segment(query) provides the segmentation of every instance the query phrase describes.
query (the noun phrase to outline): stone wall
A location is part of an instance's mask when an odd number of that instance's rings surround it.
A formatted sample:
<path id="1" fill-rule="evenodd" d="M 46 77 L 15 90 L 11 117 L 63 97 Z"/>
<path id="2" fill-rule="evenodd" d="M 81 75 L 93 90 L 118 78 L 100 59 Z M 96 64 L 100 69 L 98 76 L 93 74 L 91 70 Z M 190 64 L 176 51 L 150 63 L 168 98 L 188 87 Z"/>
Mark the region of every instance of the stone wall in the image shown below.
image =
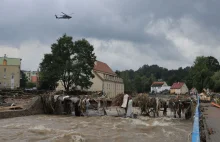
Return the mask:
<path id="1" fill-rule="evenodd" d="M 30 104 L 28 104 L 28 105 L 25 109 L 19 110 L 9 110 L 1 112 L 0 113 L 0 119 L 9 118 L 15 117 L 26 116 L 31 115 L 42 114 L 44 113 L 43 109 L 42 100 L 41 102 L 41 97 L 39 96 L 32 98 L 32 100 Z"/>

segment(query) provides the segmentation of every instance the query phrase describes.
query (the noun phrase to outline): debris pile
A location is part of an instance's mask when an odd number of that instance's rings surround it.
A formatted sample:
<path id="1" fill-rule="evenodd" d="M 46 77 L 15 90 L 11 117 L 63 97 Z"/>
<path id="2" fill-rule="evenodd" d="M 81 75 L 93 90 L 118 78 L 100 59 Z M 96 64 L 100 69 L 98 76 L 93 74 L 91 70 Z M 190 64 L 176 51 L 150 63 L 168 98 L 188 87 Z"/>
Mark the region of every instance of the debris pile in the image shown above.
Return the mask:
<path id="1" fill-rule="evenodd" d="M 112 100 L 112 106 L 121 106 L 123 102 L 123 100 L 124 94 L 119 94 L 114 98 Z"/>
<path id="2" fill-rule="evenodd" d="M 147 94 L 139 94 L 137 95 L 135 96 L 137 97 L 134 97 L 133 105 L 138 107 L 142 109 L 140 110 L 146 110 L 148 102 L 149 102 L 149 95 Z"/>
<path id="3" fill-rule="evenodd" d="M 44 110 L 44 113 L 49 114 L 55 114 L 59 115 L 66 114 L 71 114 L 72 110 L 72 106 L 71 105 L 72 101 L 69 98 L 69 96 L 57 95 L 51 93 L 49 94 L 45 94 L 41 95 L 41 98 Z"/>
<path id="4" fill-rule="evenodd" d="M 0 95 L 5 96 L 10 96 L 17 95 L 21 95 L 25 93 L 23 91 L 19 89 L 15 90 L 7 89 L 2 89 L 4 90 L 0 90 Z"/>

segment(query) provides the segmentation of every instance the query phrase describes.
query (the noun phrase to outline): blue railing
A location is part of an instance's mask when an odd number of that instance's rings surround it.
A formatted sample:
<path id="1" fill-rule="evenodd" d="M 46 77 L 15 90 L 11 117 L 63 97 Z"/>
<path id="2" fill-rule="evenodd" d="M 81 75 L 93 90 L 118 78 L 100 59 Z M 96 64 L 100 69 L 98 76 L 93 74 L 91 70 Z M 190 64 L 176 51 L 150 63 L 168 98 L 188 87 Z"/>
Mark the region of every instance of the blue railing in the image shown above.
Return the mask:
<path id="1" fill-rule="evenodd" d="M 199 96 L 197 95 L 198 96 L 196 109 L 194 119 L 193 127 L 192 138 L 192 142 L 200 142 L 200 137 L 199 122 L 200 117 L 199 104 L 200 106 L 199 101 Z"/>

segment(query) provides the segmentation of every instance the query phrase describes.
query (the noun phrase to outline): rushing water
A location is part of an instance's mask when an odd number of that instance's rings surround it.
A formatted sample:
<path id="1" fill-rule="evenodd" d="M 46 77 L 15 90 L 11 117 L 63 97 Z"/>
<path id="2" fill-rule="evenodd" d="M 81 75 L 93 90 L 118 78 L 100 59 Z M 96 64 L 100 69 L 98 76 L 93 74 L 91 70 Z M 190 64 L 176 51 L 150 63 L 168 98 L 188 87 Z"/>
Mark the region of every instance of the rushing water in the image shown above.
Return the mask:
<path id="1" fill-rule="evenodd" d="M 158 142 L 187 142 L 192 128 L 192 122 L 188 120 L 180 119 L 174 119 L 165 117 L 157 118 L 139 117 L 136 119 L 116 117 L 105 116 L 99 117 L 71 117 L 61 116 L 39 115 L 34 116 L 19 117 L 7 119 L 0 119 L 0 141 L 7 142 L 5 141 L 14 142 L 23 142 L 27 141 L 34 142 L 38 141 L 45 142 L 49 141 L 56 142 L 110 142 L 145 142 L 149 141 Z"/>

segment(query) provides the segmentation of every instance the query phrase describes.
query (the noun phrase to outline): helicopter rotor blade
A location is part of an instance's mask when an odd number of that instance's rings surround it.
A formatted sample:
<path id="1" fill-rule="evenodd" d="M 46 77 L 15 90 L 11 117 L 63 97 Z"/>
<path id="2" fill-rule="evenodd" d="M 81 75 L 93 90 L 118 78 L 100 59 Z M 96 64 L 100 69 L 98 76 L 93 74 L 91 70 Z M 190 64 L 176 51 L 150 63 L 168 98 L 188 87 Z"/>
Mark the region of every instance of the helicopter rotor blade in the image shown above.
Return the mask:
<path id="1" fill-rule="evenodd" d="M 60 13 L 63 13 L 64 15 L 68 15 L 62 12 Z"/>

